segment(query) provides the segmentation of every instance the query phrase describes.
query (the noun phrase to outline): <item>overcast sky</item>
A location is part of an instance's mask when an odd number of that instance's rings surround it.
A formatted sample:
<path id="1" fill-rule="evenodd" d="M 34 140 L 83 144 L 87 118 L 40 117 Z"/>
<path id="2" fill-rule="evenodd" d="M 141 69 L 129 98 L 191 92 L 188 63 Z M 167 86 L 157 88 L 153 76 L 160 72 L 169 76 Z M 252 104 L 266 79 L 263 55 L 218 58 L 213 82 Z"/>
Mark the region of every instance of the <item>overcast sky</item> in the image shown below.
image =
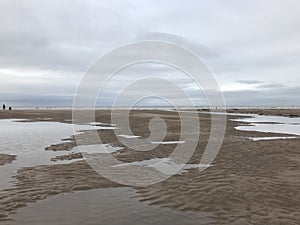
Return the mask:
<path id="1" fill-rule="evenodd" d="M 118 46 L 137 40 L 163 40 L 179 42 L 197 53 L 212 70 L 224 94 L 227 106 L 300 106 L 300 1 L 296 0 L 234 0 L 220 1 L 193 0 L 163 0 L 106 1 L 88 0 L 28 0 L 24 1 L 10 0 L 0 0 L 0 103 L 16 106 L 70 106 L 78 85 L 85 72 L 96 59 Z M 204 102 L 202 94 L 183 73 L 164 66 L 138 66 L 118 73 L 105 88 L 103 105 L 109 105 L 122 87 L 128 83 L 144 75 L 172 79 L 190 94 L 195 102 L 200 105 Z M 147 104 L 154 104 L 157 100 L 148 101 Z M 156 87 L 160 84 L 149 84 Z"/>

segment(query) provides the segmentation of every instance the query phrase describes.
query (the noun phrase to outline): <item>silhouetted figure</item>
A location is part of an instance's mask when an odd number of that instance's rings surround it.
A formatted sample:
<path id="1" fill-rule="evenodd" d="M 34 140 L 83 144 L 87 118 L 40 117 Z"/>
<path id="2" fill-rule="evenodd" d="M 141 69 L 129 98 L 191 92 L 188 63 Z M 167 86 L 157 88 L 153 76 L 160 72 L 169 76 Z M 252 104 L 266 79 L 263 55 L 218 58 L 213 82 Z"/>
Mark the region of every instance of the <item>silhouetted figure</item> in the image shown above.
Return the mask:
<path id="1" fill-rule="evenodd" d="M 12 110 L 12 107 L 9 107 L 9 110 Z"/>
<path id="2" fill-rule="evenodd" d="M 5 104 L 3 104 L 3 110 L 7 109 L 6 108 Z"/>

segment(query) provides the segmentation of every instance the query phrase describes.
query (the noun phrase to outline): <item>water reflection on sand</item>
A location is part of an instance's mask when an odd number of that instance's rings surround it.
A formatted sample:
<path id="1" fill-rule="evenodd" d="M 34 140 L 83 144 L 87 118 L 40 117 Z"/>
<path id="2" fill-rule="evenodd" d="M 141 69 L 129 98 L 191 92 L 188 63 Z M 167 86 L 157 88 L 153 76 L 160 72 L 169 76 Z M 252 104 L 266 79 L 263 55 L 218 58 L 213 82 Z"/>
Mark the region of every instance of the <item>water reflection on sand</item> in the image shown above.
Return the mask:
<path id="1" fill-rule="evenodd" d="M 147 202 L 141 202 L 132 188 L 106 188 L 86 191 L 82 191 L 70 194 L 65 194 L 57 196 L 37 202 L 19 210 L 17 214 L 12 217 L 15 221 L 8 223 L 8 225 L 15 225 L 19 224 L 28 225 L 54 225 L 81 225 L 85 224 L 92 225 L 104 225 L 108 224 L 121 225 L 141 224 L 146 225 L 158 224 L 173 225 L 180 225 L 184 224 L 188 225 L 201 224 L 213 224 L 213 220 L 209 218 L 209 214 L 202 212 L 193 213 L 189 212 L 184 212 L 162 208 L 158 206 L 149 206 Z"/>

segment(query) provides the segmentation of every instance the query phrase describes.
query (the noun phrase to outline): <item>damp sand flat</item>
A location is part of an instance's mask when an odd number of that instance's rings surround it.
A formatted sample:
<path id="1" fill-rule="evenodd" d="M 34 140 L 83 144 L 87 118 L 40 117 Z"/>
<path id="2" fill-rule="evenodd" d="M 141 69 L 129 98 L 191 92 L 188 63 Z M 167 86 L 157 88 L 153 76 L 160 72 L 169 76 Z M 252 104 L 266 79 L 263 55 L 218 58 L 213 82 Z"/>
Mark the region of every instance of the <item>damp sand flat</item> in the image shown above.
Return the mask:
<path id="1" fill-rule="evenodd" d="M 123 187 L 102 177 L 94 171 L 82 160 L 68 164 L 50 165 L 28 167 L 18 171 L 15 177 L 17 186 L 0 192 L 0 212 L 3 220 L 8 218 L 15 219 L 15 224 L 22 221 L 28 224 L 69 224 L 106 224 L 113 221 L 117 224 L 121 221 L 128 224 L 150 224 L 161 222 L 166 224 L 170 222 L 182 224 L 298 224 L 300 216 L 300 185 L 299 174 L 300 168 L 299 145 L 299 138 L 262 141 L 254 142 L 247 137 L 261 137 L 280 136 L 276 133 L 268 133 L 235 129 L 239 126 L 250 126 L 246 122 L 230 120 L 235 116 L 229 116 L 227 130 L 222 149 L 211 167 L 202 173 L 196 168 L 189 168 L 183 174 L 178 174 L 163 182 L 146 187 Z M 163 142 L 180 141 L 180 130 L 178 114 L 171 112 L 153 111 L 138 111 L 132 113 L 132 130 L 134 135 L 143 138 L 149 137 L 148 123 L 152 115 L 164 118 L 168 126 L 168 132 Z M 131 149 L 124 148 L 117 150 L 115 157 L 125 163 L 146 162 L 151 159 L 166 158 L 174 149 L 174 144 L 162 145 L 150 152 L 138 152 Z M 201 114 L 200 118 L 202 133 L 199 140 L 199 144 L 189 164 L 193 165 L 198 164 L 209 135 L 209 114 Z M 43 117 L 58 122 L 69 122 L 71 114 L 69 110 L 50 111 L 40 111 L 38 121 L 42 121 Z M 108 129 L 98 132 L 105 144 L 111 144 L 115 146 L 123 147 L 114 134 L 114 130 Z M 0 118 L 21 118 L 35 120 L 36 115 L 21 111 L 9 115 L 0 113 Z M 95 118 L 98 123 L 110 123 L 110 111 L 98 111 Z M 52 209 L 61 204 L 65 209 L 65 215 L 63 210 Z M 101 210 L 107 214 L 101 218 L 97 217 L 97 211 L 101 216 Z M 132 214 L 133 209 L 137 210 L 138 214 Z M 34 217 L 42 209 L 40 216 Z M 82 209 L 88 209 L 85 213 L 81 213 Z M 66 144 L 73 146 L 71 140 Z M 89 204 L 94 207 L 88 208 Z"/>

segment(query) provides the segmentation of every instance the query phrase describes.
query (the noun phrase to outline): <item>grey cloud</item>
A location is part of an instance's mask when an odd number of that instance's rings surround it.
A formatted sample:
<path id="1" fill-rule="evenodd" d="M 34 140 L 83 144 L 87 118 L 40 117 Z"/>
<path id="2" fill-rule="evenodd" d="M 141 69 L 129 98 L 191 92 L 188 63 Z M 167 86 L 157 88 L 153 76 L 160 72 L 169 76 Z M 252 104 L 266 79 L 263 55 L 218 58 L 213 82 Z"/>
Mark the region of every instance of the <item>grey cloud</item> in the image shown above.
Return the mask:
<path id="1" fill-rule="evenodd" d="M 164 41 L 172 43 L 175 43 L 179 45 L 189 49 L 196 53 L 201 57 L 206 58 L 215 58 L 219 57 L 219 56 L 218 52 L 213 49 L 207 47 L 198 43 L 195 41 L 188 38 L 183 38 L 182 36 L 171 34 L 160 32 L 149 32 L 147 33 L 143 33 L 139 36 L 137 36 L 136 40 L 157 40 Z"/>
<path id="2" fill-rule="evenodd" d="M 298 96 L 298 90 L 300 66 L 299 62 L 300 54 L 299 40 L 300 36 L 300 3 L 296 1 L 276 1 L 271 3 L 254 0 L 247 0 L 240 3 L 236 1 L 203 1 L 189 0 L 185 2 L 177 0 L 173 1 L 136 1 L 132 0 L 120 1 L 116 0 L 108 1 L 87 0 L 43 1 L 30 0 L 26 1 L 2 0 L 0 4 L 0 100 L 5 102 L 5 99 L 25 104 L 55 104 L 56 101 L 70 105 L 70 96 L 74 95 L 77 85 L 87 68 L 98 58 L 112 49 L 128 42 L 145 39 L 170 41 L 185 46 L 198 54 L 211 68 L 220 84 L 226 90 L 238 83 L 242 86 L 251 85 L 258 90 L 253 91 L 241 90 L 237 92 L 225 92 L 226 100 L 232 104 L 244 104 L 247 98 L 247 104 L 281 104 L 285 102 L 297 105 L 299 101 L 294 96 Z M 184 89 L 189 90 L 195 101 L 204 102 L 190 79 L 181 76 L 179 72 L 162 66 L 149 65 L 125 72 L 110 84 L 104 98 L 109 102 L 127 82 L 149 75 L 176 80 Z M 18 76 L 3 73 L 3 68 L 17 73 Z M 31 75 L 31 73 L 40 74 L 40 76 Z M 59 97 L 52 94 L 59 93 Z M 108 69 L 112 65 L 106 65 Z"/>
<path id="3" fill-rule="evenodd" d="M 264 83 L 262 81 L 258 80 L 237 80 L 236 82 L 244 84 L 259 84 Z"/>
<path id="4" fill-rule="evenodd" d="M 286 88 L 270 89 L 264 90 L 232 91 L 227 91 L 223 93 L 225 97 L 227 106 L 270 106 L 300 106 L 300 101 L 299 103 L 298 97 L 300 94 L 300 87 L 296 87 L 292 88 Z M 247 99 L 247 101 L 244 100 Z"/>
<path id="5" fill-rule="evenodd" d="M 275 82 L 271 83 L 265 82 L 258 80 L 239 80 L 235 82 L 248 85 L 255 85 L 253 86 L 257 89 L 266 89 L 283 88 L 287 86 L 279 83 L 273 83 Z"/>
<path id="6" fill-rule="evenodd" d="M 271 84 L 263 84 L 256 86 L 256 88 L 263 89 L 271 89 L 278 88 L 282 88 L 286 87 L 285 85 L 274 83 L 276 84 L 272 83 L 269 83 Z"/>
<path id="7" fill-rule="evenodd" d="M 127 33 L 134 32 L 135 28 L 126 28 L 126 24 L 131 22 L 121 10 L 120 6 L 125 9 L 130 6 L 117 1 L 113 1 L 109 4 L 103 3 L 98 5 L 97 1 L 89 1 L 91 4 L 80 2 L 82 1 L 46 1 L 42 2 L 36 1 L 17 2 L 14 0 L 10 1 L 1 1 L 0 10 L 1 17 L 0 24 L 0 45 L 1 49 L 0 56 L 2 68 L 10 66 L 23 68 L 28 67 L 40 68 L 56 70 L 82 70 L 88 66 L 91 62 L 114 46 L 122 40 L 127 38 Z M 115 11 L 109 8 L 115 6 Z"/>

